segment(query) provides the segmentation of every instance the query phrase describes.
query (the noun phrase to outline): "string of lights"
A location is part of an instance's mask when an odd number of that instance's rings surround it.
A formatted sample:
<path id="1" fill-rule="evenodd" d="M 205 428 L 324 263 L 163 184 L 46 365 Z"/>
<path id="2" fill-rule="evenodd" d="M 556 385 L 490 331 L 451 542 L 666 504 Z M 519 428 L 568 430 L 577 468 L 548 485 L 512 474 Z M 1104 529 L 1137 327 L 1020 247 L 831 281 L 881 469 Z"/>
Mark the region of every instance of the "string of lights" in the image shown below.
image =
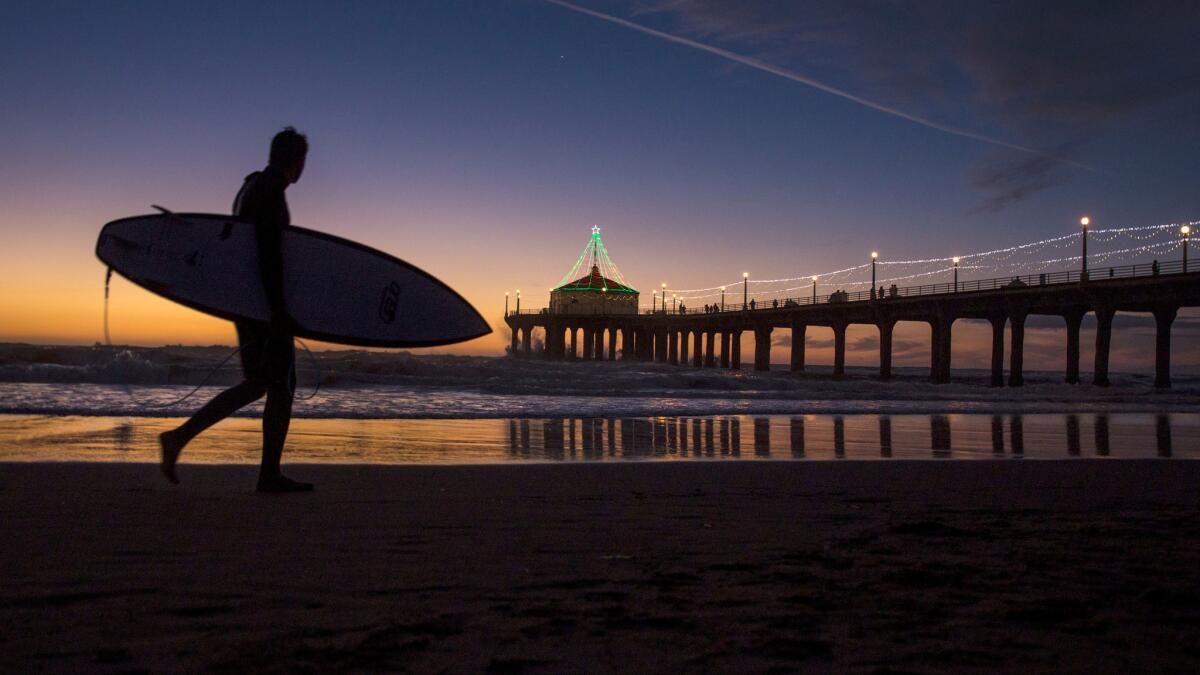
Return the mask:
<path id="1" fill-rule="evenodd" d="M 590 240 L 589 242 L 577 260 L 556 286 L 562 286 L 573 280 L 578 278 L 578 272 L 588 255 L 592 245 Z"/>
<path id="2" fill-rule="evenodd" d="M 1182 245 L 1179 241 L 1170 241 L 1104 252 L 1088 254 L 1089 262 L 1097 262 L 1106 261 L 1116 255 L 1169 252 Z M 992 271 L 1005 268 L 1036 271 L 1049 265 L 1081 261 L 1082 255 L 1074 255 L 1055 258 L 1004 265 L 977 265 L 974 269 L 988 270 Z"/>
<path id="3" fill-rule="evenodd" d="M 593 226 L 592 235 L 578 259 L 556 286 L 560 287 L 580 278 L 589 272 L 593 266 L 599 270 L 603 279 L 612 279 L 629 288 L 629 286 L 618 268 L 609 255 L 599 235 L 599 227 Z M 607 288 L 607 281 L 602 282 Z"/>
<path id="4" fill-rule="evenodd" d="M 616 280 L 624 286 L 629 287 L 617 265 L 611 259 L 606 248 L 597 235 L 597 239 L 600 255 L 600 259 L 602 262 L 601 269 L 604 270 L 604 276 Z"/>
<path id="5" fill-rule="evenodd" d="M 958 257 L 961 269 L 998 269 L 1004 266 L 995 264 L 1042 251 L 1062 249 L 1077 245 L 1084 233 L 1076 232 L 1038 241 L 955 256 L 890 261 L 877 259 L 874 264 L 884 266 L 942 265 L 936 269 L 888 278 L 876 282 L 898 280 L 943 273 L 954 268 L 944 266 Z M 692 300 L 718 297 L 722 288 L 730 289 L 741 283 L 760 285 L 812 280 L 814 277 L 826 285 L 861 286 L 871 282 L 863 280 L 851 280 L 846 277 L 871 267 L 872 262 L 827 272 L 774 279 L 754 279 L 733 281 L 726 284 L 699 288 L 675 289 L 682 299 Z M 1092 230 L 1088 232 L 1089 242 L 1108 243 L 1124 238 L 1140 241 L 1148 241 L 1169 236 L 1171 241 L 1148 245 L 1154 249 L 1178 244 L 1177 232 L 1182 225 L 1195 227 L 1200 221 L 1193 222 L 1120 227 Z M 1150 250 L 1140 247 L 1134 247 L 1108 252 L 1097 251 L 1088 256 L 1090 260 L 1106 261 L 1114 255 Z M 1052 258 L 1046 261 L 1026 262 L 1013 262 L 1012 266 L 1023 267 L 1078 260 L 1080 256 Z M 786 289 L 758 290 L 755 295 L 772 294 L 805 288 L 807 286 L 797 286 Z M 989 258 L 992 264 L 962 266 L 961 261 Z"/>
<path id="6" fill-rule="evenodd" d="M 1028 254 L 1046 250 L 1060 250 L 1076 244 L 1071 236 L 1000 249 L 990 253 L 991 258 L 964 265 L 960 263 L 965 256 L 960 256 L 959 271 L 985 272 L 997 276 L 1019 276 L 1046 271 L 1051 265 L 1079 262 L 1082 255 L 1058 256 L 1034 260 L 1013 260 L 1018 253 Z M 1117 256 L 1135 257 L 1141 255 L 1155 254 L 1162 255 L 1182 246 L 1181 241 L 1175 234 L 1174 225 L 1131 228 L 1114 228 L 1102 241 L 1111 242 L 1126 236 L 1140 242 L 1169 235 L 1167 240 L 1107 251 L 1094 251 L 1088 255 L 1090 263 L 1096 266 L 1106 263 Z M 953 273 L 955 267 L 945 265 L 954 258 L 933 258 L 907 261 L 891 261 L 896 264 L 915 265 L 939 264 L 936 268 L 876 279 L 875 284 L 885 284 L 919 278 Z M 838 290 L 857 289 L 872 283 L 868 280 L 843 278 L 870 267 L 865 264 L 817 275 L 825 287 Z M 757 289 L 753 295 L 759 299 L 782 299 L 786 294 L 809 289 L 811 285 L 807 284 L 771 289 Z M 680 291 L 679 300 L 684 302 L 720 298 L 720 286 L 695 291 L 715 291 L 706 293 Z M 794 279 L 758 280 L 763 284 L 787 282 Z M 727 284 L 726 289 L 734 288 L 736 284 Z M 811 277 L 798 279 L 810 282 Z M 984 258 L 980 254 L 970 258 Z M 1130 235 L 1137 232 L 1150 233 Z"/>
<path id="7" fill-rule="evenodd" d="M 876 283 L 886 283 L 934 275 L 953 271 L 950 267 L 929 271 L 880 279 L 876 280 Z M 810 284 L 759 292 L 755 295 L 770 297 L 774 295 L 811 288 Z M 715 294 L 684 296 L 680 296 L 680 300 L 693 300 L 719 296 L 720 292 Z M 845 282 L 837 285 L 844 286 L 853 286 L 870 285 L 870 280 Z"/>

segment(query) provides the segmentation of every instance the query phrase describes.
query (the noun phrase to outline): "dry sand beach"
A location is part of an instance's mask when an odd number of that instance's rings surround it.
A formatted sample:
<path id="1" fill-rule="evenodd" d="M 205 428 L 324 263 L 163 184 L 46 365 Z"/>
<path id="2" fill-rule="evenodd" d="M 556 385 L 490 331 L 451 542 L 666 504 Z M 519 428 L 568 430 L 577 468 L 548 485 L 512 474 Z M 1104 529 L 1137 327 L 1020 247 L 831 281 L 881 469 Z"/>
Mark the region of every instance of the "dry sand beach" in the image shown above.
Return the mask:
<path id="1" fill-rule="evenodd" d="M 1195 672 L 1200 663 L 1195 637 L 1200 616 L 1200 464 L 1177 460 L 658 463 L 492 466 L 292 466 L 291 474 L 318 483 L 316 494 L 267 497 L 252 493 L 254 467 L 191 466 L 178 489 L 163 483 L 152 464 L 0 464 L 1 603 L 0 669 L 7 672 L 320 671 L 514 672 L 933 671 Z"/>

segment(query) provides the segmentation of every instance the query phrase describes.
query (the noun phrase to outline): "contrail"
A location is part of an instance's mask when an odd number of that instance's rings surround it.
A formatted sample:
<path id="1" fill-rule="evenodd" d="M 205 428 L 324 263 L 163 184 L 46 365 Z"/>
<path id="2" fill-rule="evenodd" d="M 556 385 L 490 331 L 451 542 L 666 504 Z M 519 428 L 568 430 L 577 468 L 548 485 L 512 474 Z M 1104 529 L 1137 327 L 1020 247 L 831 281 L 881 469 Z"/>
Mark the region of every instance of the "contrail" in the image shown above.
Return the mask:
<path id="1" fill-rule="evenodd" d="M 1095 170 L 1086 165 L 1036 149 L 1012 143 L 967 130 L 946 125 L 865 99 L 861 97 L 791 70 L 686 38 L 660 31 L 617 17 L 579 6 L 565 0 L 544 0 L 545 2 L 671 42 L 709 53 L 819 90 L 851 101 L 865 107 L 952 135 L 973 139 L 981 142 L 1054 160 L 1088 170 Z"/>

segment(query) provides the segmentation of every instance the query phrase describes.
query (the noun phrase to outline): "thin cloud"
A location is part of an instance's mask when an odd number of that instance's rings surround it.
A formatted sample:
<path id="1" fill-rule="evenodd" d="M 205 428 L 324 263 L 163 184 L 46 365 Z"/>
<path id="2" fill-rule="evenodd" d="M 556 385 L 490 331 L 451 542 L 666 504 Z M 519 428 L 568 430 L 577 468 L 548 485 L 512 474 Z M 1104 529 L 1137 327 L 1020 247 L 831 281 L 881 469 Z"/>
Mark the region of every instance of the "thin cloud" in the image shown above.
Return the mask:
<path id="1" fill-rule="evenodd" d="M 969 180 L 971 187 L 992 194 L 971 212 L 998 212 L 1010 204 L 1020 201 L 1030 196 L 1059 184 L 1065 180 L 1058 164 L 1043 157 L 1023 157 L 1016 161 L 1006 159 L 988 162 L 978 166 L 973 170 Z"/>
<path id="2" fill-rule="evenodd" d="M 1170 104 L 1190 112 L 1200 81 L 1200 59 L 1193 43 L 1200 7 L 1194 0 L 1139 3 L 1096 2 L 1092 0 L 1013 0 L 1002 3 L 963 3 L 959 0 L 843 0 L 782 3 L 774 0 L 641 0 L 642 13 L 674 16 L 683 33 L 697 39 L 735 40 L 774 54 L 843 69 L 870 89 L 883 89 L 908 102 L 902 109 L 972 100 L 974 110 L 997 117 L 1005 126 L 1020 126 L 1022 138 L 1038 138 L 1045 133 L 1093 131 L 1159 105 Z M 1188 115 L 1176 115 L 1171 123 L 1190 128 Z M 1071 156 L 1050 147 L 1047 153 Z"/>
<path id="3" fill-rule="evenodd" d="M 789 69 L 693 40 L 653 29 L 634 22 L 580 6 L 564 0 L 543 0 L 548 3 L 664 40 L 718 56 L 727 60 L 778 76 L 845 99 L 867 108 L 945 133 L 1024 153 L 1091 170 L 1089 166 L 1033 148 L 1012 143 L 975 132 L 943 124 L 891 107 L 874 102 Z"/>

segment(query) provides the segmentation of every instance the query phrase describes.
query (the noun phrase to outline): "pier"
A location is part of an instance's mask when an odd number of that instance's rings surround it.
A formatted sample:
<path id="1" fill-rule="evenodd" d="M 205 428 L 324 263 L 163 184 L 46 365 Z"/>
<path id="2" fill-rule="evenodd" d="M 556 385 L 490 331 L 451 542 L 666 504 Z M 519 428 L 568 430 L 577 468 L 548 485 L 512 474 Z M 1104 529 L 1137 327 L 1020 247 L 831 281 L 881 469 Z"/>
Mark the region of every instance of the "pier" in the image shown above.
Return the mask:
<path id="1" fill-rule="evenodd" d="M 1188 268 L 1186 257 L 1180 260 L 916 286 L 830 294 L 723 305 L 710 313 L 670 308 L 619 314 L 541 309 L 506 311 L 505 320 L 512 332 L 511 352 L 516 358 L 532 358 L 534 330 L 545 331 L 540 356 L 547 359 L 614 360 L 618 358 L 660 362 L 685 367 L 742 369 L 741 338 L 745 332 L 754 335 L 754 352 L 748 360 L 757 371 L 769 370 L 773 330 L 791 330 L 790 370 L 804 372 L 806 333 L 810 326 L 830 328 L 834 337 L 833 377 L 844 376 L 847 327 L 858 324 L 875 326 L 879 336 L 879 378 L 886 381 L 892 377 L 892 332 L 898 321 L 912 321 L 930 324 L 931 382 L 950 382 L 953 326 L 958 319 L 987 320 L 992 326 L 991 386 L 1022 386 L 1025 324 L 1029 316 L 1061 316 L 1066 328 L 1065 381 L 1080 383 L 1080 325 L 1086 314 L 1094 313 L 1097 324 L 1092 384 L 1107 387 L 1113 318 L 1117 312 L 1151 313 L 1155 320 L 1155 388 L 1171 387 L 1171 327 L 1180 308 L 1200 306 L 1200 265 Z M 1006 356 L 1004 333 L 1006 325 L 1012 330 Z"/>

